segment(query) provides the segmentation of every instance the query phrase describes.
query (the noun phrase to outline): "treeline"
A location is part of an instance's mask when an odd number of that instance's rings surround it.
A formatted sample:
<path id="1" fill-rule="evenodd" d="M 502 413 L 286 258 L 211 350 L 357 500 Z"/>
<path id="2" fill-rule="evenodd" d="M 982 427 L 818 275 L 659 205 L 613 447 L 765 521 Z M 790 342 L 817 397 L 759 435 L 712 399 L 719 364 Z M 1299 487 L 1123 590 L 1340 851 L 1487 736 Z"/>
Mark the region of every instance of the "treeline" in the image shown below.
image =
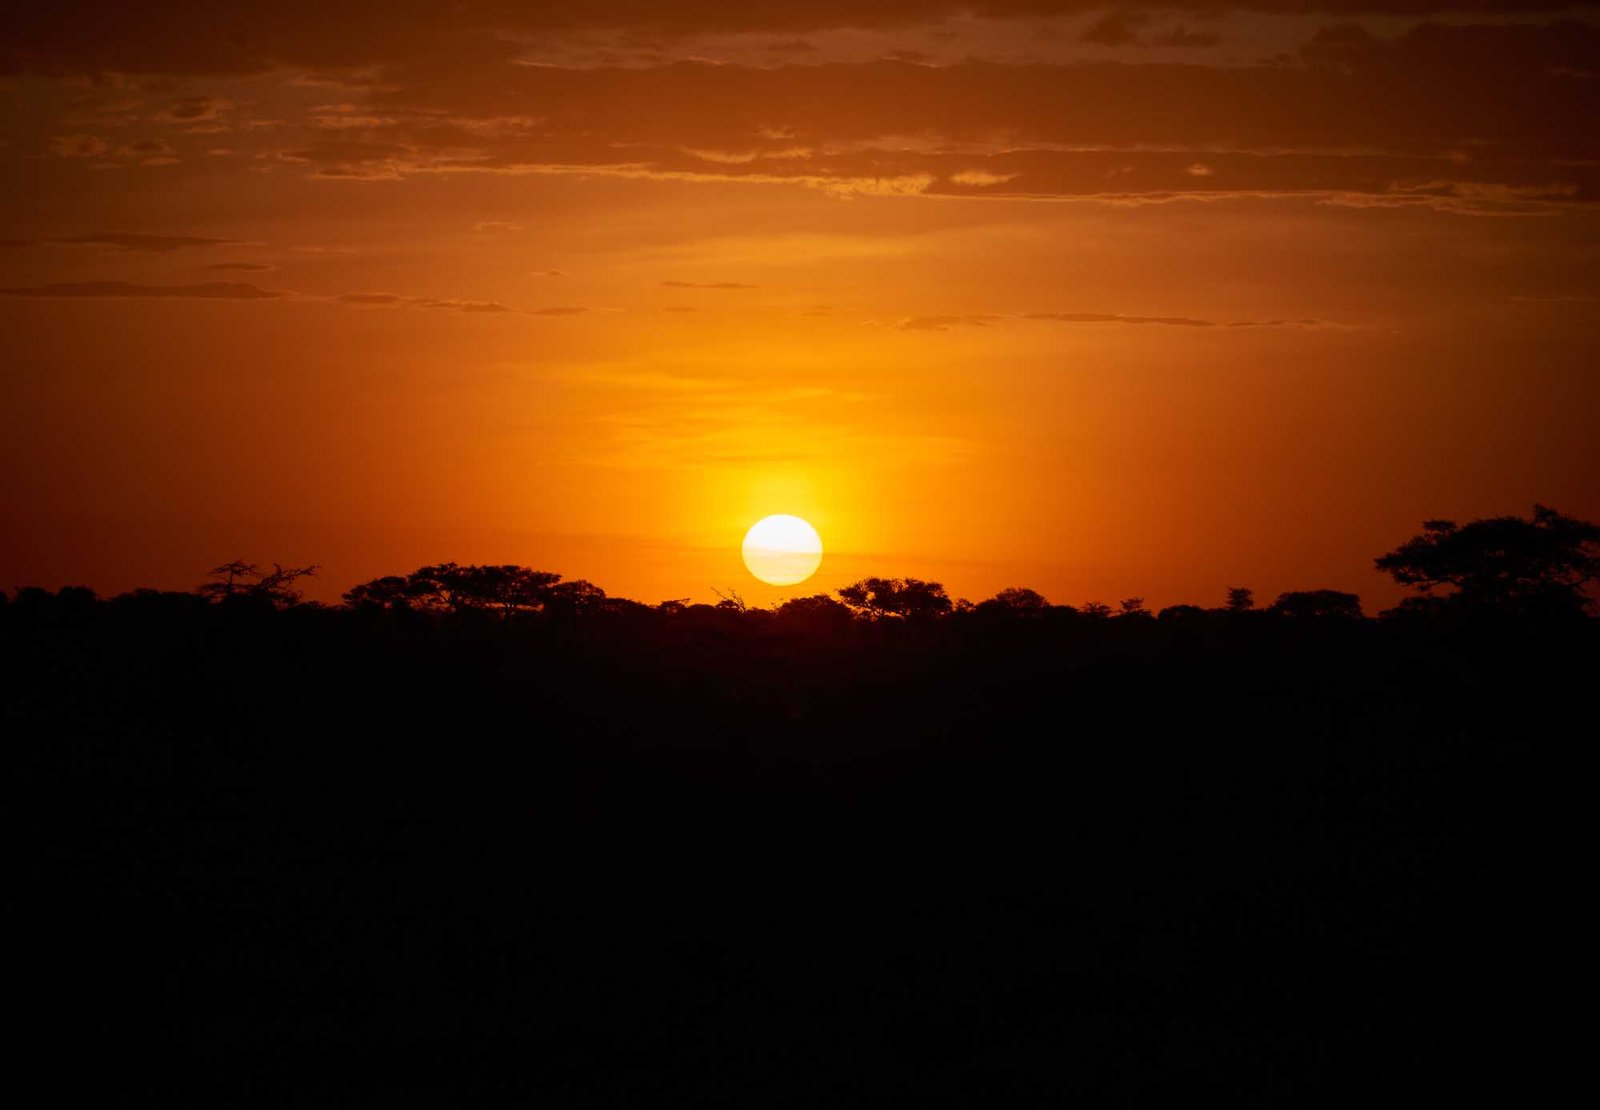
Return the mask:
<path id="1" fill-rule="evenodd" d="M 1013 586 L 979 602 L 951 597 L 941 583 L 910 577 L 868 577 L 833 592 L 790 599 L 770 609 L 751 608 L 735 589 L 721 592 L 715 605 L 670 599 L 653 606 L 610 595 L 591 582 L 518 565 L 465 565 L 449 562 L 373 579 L 343 593 L 344 607 L 353 610 L 437 614 L 494 614 L 504 618 L 709 618 L 733 613 L 748 621 L 824 629 L 860 622 L 957 623 L 1035 622 L 1057 626 L 1096 621 L 1191 623 L 1215 618 L 1359 621 L 1366 618 L 1359 595 L 1332 589 L 1287 591 L 1260 609 L 1250 587 L 1228 587 L 1221 607 L 1175 604 L 1153 613 L 1138 596 L 1121 599 L 1115 607 L 1097 600 L 1077 606 L 1054 604 L 1034 589 Z M 1559 619 L 1582 617 L 1595 607 L 1587 588 L 1600 577 L 1600 527 L 1537 504 L 1531 517 L 1490 517 L 1460 525 L 1448 520 L 1426 521 L 1422 532 L 1375 560 L 1376 567 L 1417 592 L 1380 618 L 1497 617 Z M 199 603 L 278 609 L 307 606 L 300 586 L 318 567 L 260 567 L 238 559 L 215 568 L 193 594 L 142 589 L 111 599 L 116 606 L 179 609 Z M 53 593 L 33 586 L 0 596 L 0 605 L 18 619 L 69 617 L 90 610 L 99 600 L 87 587 L 71 586 Z"/>

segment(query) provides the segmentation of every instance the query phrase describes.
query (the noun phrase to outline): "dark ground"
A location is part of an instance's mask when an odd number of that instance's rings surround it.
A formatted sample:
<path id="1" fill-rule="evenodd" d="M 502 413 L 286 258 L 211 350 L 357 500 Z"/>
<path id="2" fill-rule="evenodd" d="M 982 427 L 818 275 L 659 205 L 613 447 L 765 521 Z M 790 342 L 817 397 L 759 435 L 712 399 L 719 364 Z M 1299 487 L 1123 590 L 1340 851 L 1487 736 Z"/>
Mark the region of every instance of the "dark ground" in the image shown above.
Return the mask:
<path id="1" fill-rule="evenodd" d="M 1557 627 L 1227 618 L 806 627 L 711 610 L 570 620 L 218 607 L 170 596 L 0 614 L 12 1012 L 27 1028 L 9 1047 L 51 1084 L 51 1104 L 241 1107 L 949 1107 L 1173 1104 L 1213 1094 L 1229 1106 L 1377 1105 L 1471 1096 L 1525 1103 L 1587 1081 L 1587 926 L 1589 761 L 1600 637 L 1592 620 Z"/>

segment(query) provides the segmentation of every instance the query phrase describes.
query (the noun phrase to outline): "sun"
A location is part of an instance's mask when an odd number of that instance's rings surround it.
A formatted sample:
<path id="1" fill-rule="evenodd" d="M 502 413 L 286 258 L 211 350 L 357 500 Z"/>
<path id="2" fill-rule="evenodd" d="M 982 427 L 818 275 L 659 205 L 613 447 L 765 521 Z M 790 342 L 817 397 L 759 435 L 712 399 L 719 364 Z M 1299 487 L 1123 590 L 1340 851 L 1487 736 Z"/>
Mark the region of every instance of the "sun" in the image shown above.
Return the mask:
<path id="1" fill-rule="evenodd" d="M 806 521 L 793 515 L 781 514 L 766 517 L 751 527 L 745 536 L 742 547 L 743 559 L 750 572 L 758 579 L 771 585 L 786 586 L 803 582 L 816 572 L 822 557 L 822 543 L 816 530 Z"/>

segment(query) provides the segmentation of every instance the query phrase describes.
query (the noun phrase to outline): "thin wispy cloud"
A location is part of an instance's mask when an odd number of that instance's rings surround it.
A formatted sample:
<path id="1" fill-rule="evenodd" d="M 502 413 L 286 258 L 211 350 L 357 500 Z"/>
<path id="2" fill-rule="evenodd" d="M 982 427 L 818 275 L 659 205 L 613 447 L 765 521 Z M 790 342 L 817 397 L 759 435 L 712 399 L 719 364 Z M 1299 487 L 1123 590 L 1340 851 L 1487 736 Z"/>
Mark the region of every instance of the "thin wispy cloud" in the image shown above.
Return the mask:
<path id="1" fill-rule="evenodd" d="M 892 325 L 898 331 L 947 331 L 962 327 L 988 327 L 1007 320 L 1014 320 L 1086 325 L 1116 325 L 1188 328 L 1287 328 L 1309 329 L 1334 327 L 1329 322 L 1311 318 L 1275 319 L 1217 320 L 1183 316 L 1165 316 L 1079 312 L 1031 312 L 1014 314 L 984 313 L 923 315 L 904 317 Z"/>
<path id="2" fill-rule="evenodd" d="M 1110 324 L 1191 328 L 1315 328 L 1329 326 L 1326 322 L 1314 319 L 1281 319 L 1224 321 L 1178 316 L 1156 316 L 1070 312 L 1023 313 L 1021 319 L 1076 324 Z"/>
<path id="3" fill-rule="evenodd" d="M 515 311 L 500 302 L 406 296 L 392 293 L 347 293 L 332 298 L 335 302 L 348 305 L 371 307 L 403 307 L 428 310 L 438 310 L 485 314 L 511 313 Z"/>
<path id="4" fill-rule="evenodd" d="M 243 245 L 243 240 L 198 236 L 97 232 L 83 235 L 52 238 L 47 241 L 55 245 L 82 247 L 102 247 L 130 252 L 168 253 L 193 248 Z"/>
<path id="5" fill-rule="evenodd" d="M 222 282 L 180 285 L 146 285 L 120 281 L 94 281 L 55 283 L 35 286 L 0 288 L 0 296 L 52 298 L 170 298 L 220 300 L 258 300 L 280 298 L 286 296 L 283 292 L 262 289 L 250 284 Z"/>

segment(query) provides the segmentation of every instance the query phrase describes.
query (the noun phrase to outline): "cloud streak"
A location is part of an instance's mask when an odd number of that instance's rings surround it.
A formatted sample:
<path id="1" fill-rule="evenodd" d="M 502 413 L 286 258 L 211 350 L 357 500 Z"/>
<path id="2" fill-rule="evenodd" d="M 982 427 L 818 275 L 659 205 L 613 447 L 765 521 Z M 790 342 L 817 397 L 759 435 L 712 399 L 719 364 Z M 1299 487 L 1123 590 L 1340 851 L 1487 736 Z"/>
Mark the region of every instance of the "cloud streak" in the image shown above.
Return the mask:
<path id="1" fill-rule="evenodd" d="M 1319 328 L 1331 326 L 1324 321 L 1313 319 L 1290 319 L 1219 321 L 1199 318 L 1172 316 L 1152 316 L 1094 313 L 1043 312 L 1023 314 L 1021 318 L 1026 320 L 1078 324 L 1115 324 L 1141 326 L 1147 325 L 1188 328 Z"/>
<path id="2" fill-rule="evenodd" d="M 49 243 L 65 246 L 104 247 L 131 252 L 168 253 L 189 248 L 242 245 L 242 240 L 196 236 L 98 232 L 79 236 L 52 238 Z"/>
<path id="3" fill-rule="evenodd" d="M 1030 312 L 1014 314 L 974 313 L 912 316 L 901 319 L 892 326 L 898 331 L 949 331 L 959 327 L 987 327 L 1008 320 L 1090 325 L 1119 325 L 1209 329 L 1258 328 L 1323 329 L 1337 326 L 1324 321 L 1310 318 L 1224 321 L 1182 316 L 1159 316 L 1079 312 Z"/>
<path id="4" fill-rule="evenodd" d="M 389 293 L 348 293 L 331 298 L 337 303 L 356 306 L 375 307 L 407 307 L 420 309 L 453 311 L 480 314 L 510 313 L 514 311 L 500 302 L 471 301 L 455 299 L 438 299 L 406 296 Z"/>
<path id="5" fill-rule="evenodd" d="M 696 282 L 677 280 L 667 280 L 660 283 L 662 287 L 681 289 L 730 290 L 745 290 L 757 288 L 755 284 L 728 281 L 716 282 Z"/>
<path id="6" fill-rule="evenodd" d="M 280 298 L 286 295 L 282 292 L 262 289 L 250 284 L 221 282 L 181 285 L 145 285 L 119 281 L 92 281 L 59 283 L 22 287 L 0 288 L 0 296 L 50 298 L 170 298 L 216 300 L 243 300 L 248 301 Z"/>
<path id="7" fill-rule="evenodd" d="M 571 317 L 585 314 L 590 311 L 587 307 L 562 305 L 526 310 L 514 309 L 500 302 L 418 297 L 382 292 L 360 292 L 337 295 L 330 299 L 336 303 L 360 307 L 399 307 L 419 309 L 452 311 L 475 314 L 510 314 L 540 317 Z"/>
<path id="8" fill-rule="evenodd" d="M 277 0 L 269 5 L 240 4 L 221 12 L 200 0 L 169 0 L 159 21 L 117 0 L 66 0 L 54 5 L 9 5 L 0 13 L 0 73 L 251 74 L 289 65 L 320 71 L 412 65 L 487 66 L 519 56 L 519 40 L 565 36 L 581 40 L 598 34 L 632 36 L 650 46 L 632 51 L 649 57 L 670 42 L 697 35 L 750 33 L 780 36 L 768 49 L 805 51 L 810 42 L 795 37 L 835 29 L 935 28 L 946 19 L 975 11 L 988 19 L 1030 22 L 1102 14 L 1097 41 L 1123 45 L 1138 37 L 1148 21 L 1137 18 L 1151 4 L 1088 0 L 882 0 L 869 6 L 854 0 L 815 0 L 806 4 L 769 0 L 732 5 L 707 5 L 696 0 L 657 0 L 649 4 L 566 5 L 497 0 L 450 6 L 380 0 L 351 0 L 335 5 L 309 0 Z M 1156 7 L 1204 17 L 1248 10 L 1282 14 L 1388 15 L 1416 17 L 1437 13 L 1542 14 L 1571 8 L 1571 0 L 1171 0 Z M 179 111 L 205 111 L 180 100 Z"/>

